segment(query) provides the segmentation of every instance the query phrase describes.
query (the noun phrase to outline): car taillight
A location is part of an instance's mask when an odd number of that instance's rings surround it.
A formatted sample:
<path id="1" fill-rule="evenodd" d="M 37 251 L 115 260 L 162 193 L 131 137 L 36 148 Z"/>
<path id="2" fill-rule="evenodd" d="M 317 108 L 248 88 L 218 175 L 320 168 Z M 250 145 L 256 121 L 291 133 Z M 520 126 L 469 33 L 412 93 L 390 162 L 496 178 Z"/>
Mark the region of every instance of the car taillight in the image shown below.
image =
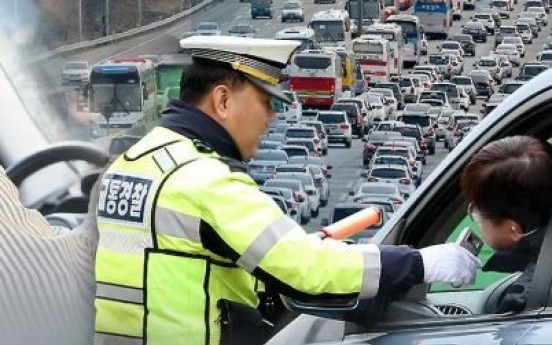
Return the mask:
<path id="1" fill-rule="evenodd" d="M 459 129 L 457 129 L 455 133 L 455 136 L 461 136 L 462 135 L 462 131 Z"/>
<path id="2" fill-rule="evenodd" d="M 295 201 L 300 203 L 305 201 L 305 198 L 301 195 L 294 193 L 294 197 Z"/>
<path id="3" fill-rule="evenodd" d="M 317 187 L 321 187 L 324 181 L 324 178 L 318 177 L 320 178 L 316 178 L 315 181 L 315 186 Z"/>
<path id="4" fill-rule="evenodd" d="M 349 129 L 349 125 L 344 123 L 340 124 L 340 129 Z"/>
<path id="5" fill-rule="evenodd" d="M 296 207 L 296 203 L 286 200 L 286 204 L 288 208 L 293 209 L 297 208 Z"/>
<path id="6" fill-rule="evenodd" d="M 427 146 L 427 141 L 426 139 L 422 139 L 420 146 L 423 148 L 426 148 Z"/>
<path id="7" fill-rule="evenodd" d="M 411 93 L 414 94 L 415 92 L 415 91 L 414 87 L 411 87 Z"/>
<path id="8" fill-rule="evenodd" d="M 392 202 L 395 204 L 402 204 L 402 201 L 399 199 L 395 198 L 391 198 Z"/>
<path id="9" fill-rule="evenodd" d="M 399 178 L 399 183 L 406 185 L 410 185 L 411 183 L 411 179 L 409 178 L 401 178 L 400 180 Z"/>
<path id="10" fill-rule="evenodd" d="M 289 105 L 290 108 L 295 109 L 297 108 L 297 104 L 295 103 L 293 103 Z"/>
<path id="11" fill-rule="evenodd" d="M 377 178 L 373 177 L 371 177 L 371 176 L 367 178 L 367 181 L 372 182 L 377 182 L 378 180 Z"/>
<path id="12" fill-rule="evenodd" d="M 447 20 L 445 19 L 443 19 L 443 27 L 447 27 Z"/>
<path id="13" fill-rule="evenodd" d="M 425 89 L 426 88 L 430 88 L 430 87 L 429 83 L 425 82 L 423 84 Z"/>
<path id="14" fill-rule="evenodd" d="M 375 152 L 377 149 L 377 147 L 372 144 L 368 143 L 365 145 L 365 149 L 371 152 Z"/>
<path id="15" fill-rule="evenodd" d="M 416 162 L 415 160 L 409 160 L 410 167 L 411 166 L 415 166 Z"/>
<path id="16" fill-rule="evenodd" d="M 317 138 L 314 138 L 313 141 L 316 145 L 317 144 L 321 141 Z"/>
<path id="17" fill-rule="evenodd" d="M 475 41 L 472 40 L 471 39 L 470 44 L 475 45 Z"/>

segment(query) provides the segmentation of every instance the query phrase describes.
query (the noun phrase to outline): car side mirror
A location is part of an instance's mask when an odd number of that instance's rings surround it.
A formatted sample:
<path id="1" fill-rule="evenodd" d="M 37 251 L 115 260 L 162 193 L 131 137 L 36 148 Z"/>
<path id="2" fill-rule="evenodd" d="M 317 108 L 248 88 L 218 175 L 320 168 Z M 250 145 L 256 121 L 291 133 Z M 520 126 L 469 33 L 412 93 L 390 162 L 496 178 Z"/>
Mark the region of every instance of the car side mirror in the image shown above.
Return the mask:
<path id="1" fill-rule="evenodd" d="M 293 216 L 297 215 L 297 210 L 295 209 L 291 209 L 290 211 L 290 215 Z"/>
<path id="2" fill-rule="evenodd" d="M 485 114 L 485 110 L 484 109 L 480 109 L 479 112 L 481 114 Z"/>
<path id="3" fill-rule="evenodd" d="M 325 167 L 329 170 L 330 170 L 334 167 L 332 165 L 328 165 Z"/>
<path id="4" fill-rule="evenodd" d="M 368 141 L 369 140 L 365 137 L 362 137 L 361 140 L 362 142 L 367 143 Z"/>
<path id="5" fill-rule="evenodd" d="M 368 176 L 368 172 L 361 172 L 360 175 L 362 178 L 367 178 Z"/>
<path id="6" fill-rule="evenodd" d="M 417 161 L 422 161 L 422 157 L 418 156 L 414 159 Z"/>
<path id="7" fill-rule="evenodd" d="M 307 189 L 307 195 L 312 196 L 316 193 L 314 191 L 309 189 L 308 191 Z"/>
<path id="8" fill-rule="evenodd" d="M 350 196 L 352 196 L 356 193 L 352 190 L 348 192 L 349 197 Z"/>
<path id="9" fill-rule="evenodd" d="M 329 225 L 329 221 L 328 218 L 322 218 L 321 221 L 320 225 L 323 227 L 325 227 Z"/>
<path id="10" fill-rule="evenodd" d="M 434 124 L 433 127 L 434 129 L 438 129 L 439 128 L 438 124 Z"/>
<path id="11" fill-rule="evenodd" d="M 332 175 L 331 174 L 327 174 L 326 176 L 328 179 L 332 178 Z"/>

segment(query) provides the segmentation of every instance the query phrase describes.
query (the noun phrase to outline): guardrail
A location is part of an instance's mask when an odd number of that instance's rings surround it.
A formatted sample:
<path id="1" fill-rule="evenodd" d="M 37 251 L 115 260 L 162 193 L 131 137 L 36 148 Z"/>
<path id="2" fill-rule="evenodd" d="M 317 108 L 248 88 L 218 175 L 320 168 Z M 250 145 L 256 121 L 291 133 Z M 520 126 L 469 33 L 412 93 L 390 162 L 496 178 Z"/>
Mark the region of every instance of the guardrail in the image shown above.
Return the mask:
<path id="1" fill-rule="evenodd" d="M 27 66 L 36 64 L 46 59 L 54 57 L 60 54 L 69 53 L 75 53 L 106 44 L 130 38 L 147 32 L 156 30 L 173 23 L 176 21 L 188 16 L 212 3 L 220 0 L 203 0 L 201 3 L 185 11 L 180 12 L 168 18 L 120 33 L 93 40 L 86 41 L 68 45 L 40 54 L 33 59 L 27 62 Z"/>

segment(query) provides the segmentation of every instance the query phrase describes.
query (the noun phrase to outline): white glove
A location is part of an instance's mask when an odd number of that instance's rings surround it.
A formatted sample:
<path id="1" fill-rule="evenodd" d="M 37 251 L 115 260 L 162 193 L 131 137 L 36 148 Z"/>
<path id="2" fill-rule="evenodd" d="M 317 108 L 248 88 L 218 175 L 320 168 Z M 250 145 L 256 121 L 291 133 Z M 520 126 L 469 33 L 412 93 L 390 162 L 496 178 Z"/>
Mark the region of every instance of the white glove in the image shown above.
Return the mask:
<path id="1" fill-rule="evenodd" d="M 422 257 L 424 266 L 424 279 L 425 283 L 438 282 L 448 283 L 455 287 L 473 284 L 475 280 L 476 270 L 481 267 L 481 261 L 467 250 L 458 244 L 454 243 L 445 243 L 447 244 L 435 245 L 420 249 L 419 251 Z"/>

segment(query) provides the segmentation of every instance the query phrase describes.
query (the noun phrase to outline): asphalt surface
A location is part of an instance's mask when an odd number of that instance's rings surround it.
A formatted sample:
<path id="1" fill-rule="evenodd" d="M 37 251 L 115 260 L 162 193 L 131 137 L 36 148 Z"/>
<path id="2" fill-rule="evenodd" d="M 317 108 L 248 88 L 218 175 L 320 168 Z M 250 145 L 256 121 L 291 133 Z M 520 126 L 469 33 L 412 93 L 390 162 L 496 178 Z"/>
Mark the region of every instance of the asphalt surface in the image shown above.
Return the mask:
<path id="1" fill-rule="evenodd" d="M 91 65 L 112 57 L 128 57 L 143 54 L 172 54 L 178 51 L 178 37 L 186 32 L 192 31 L 200 23 L 205 21 L 218 22 L 224 35 L 234 25 L 241 22 L 248 22 L 253 24 L 258 30 L 256 37 L 267 38 L 273 38 L 278 30 L 297 25 L 304 25 L 308 23 L 281 23 L 280 10 L 285 0 L 274 0 L 273 5 L 275 15 L 273 19 L 250 19 L 249 3 L 241 3 L 236 0 L 224 0 L 218 2 L 182 21 L 164 29 L 122 42 L 104 46 L 93 50 L 44 62 L 41 82 L 50 88 L 60 88 L 60 75 L 63 62 L 70 60 L 87 60 Z M 354 139 L 352 147 L 348 149 L 340 145 L 332 146 L 326 159 L 327 164 L 332 165 L 331 192 L 328 206 L 321 208 L 319 216 L 312 219 L 306 228 L 309 232 L 319 228 L 321 219 L 328 218 L 334 205 L 338 202 L 343 201 L 348 198 L 348 191 L 354 188 L 360 176 L 362 170 L 361 161 L 363 143 L 358 139 Z M 488 36 L 487 43 L 477 43 L 476 57 L 464 57 L 464 74 L 468 74 L 477 58 L 486 55 L 494 48 L 494 36 Z M 548 39 L 549 27 L 545 26 L 531 45 L 526 46 L 527 52 L 525 58 L 521 61 L 532 61 Z M 429 175 L 448 153 L 443 143 L 438 141 L 436 155 L 429 155 L 423 174 L 426 179 Z M 488 8 L 488 1 L 477 1 L 475 10 L 463 11 L 462 20 L 454 22 L 450 32 L 454 33 L 461 30 L 461 25 L 467 21 L 476 11 Z M 305 17 L 307 21 L 315 11 L 333 8 L 344 8 L 344 0 L 339 0 L 337 4 L 315 5 L 309 0 L 305 4 Z M 511 15 L 511 19 L 503 19 L 502 24 L 513 24 L 514 18 L 523 8 L 520 0 Z M 430 41 L 428 53 L 437 52 L 437 45 L 442 41 Z M 481 108 L 481 100 L 478 100 L 476 105 L 470 107 L 470 112 L 478 112 Z M 519 74 L 518 68 L 514 68 L 513 78 Z M 422 57 L 421 63 L 427 62 L 427 57 Z M 73 97 L 68 96 L 69 103 Z"/>

